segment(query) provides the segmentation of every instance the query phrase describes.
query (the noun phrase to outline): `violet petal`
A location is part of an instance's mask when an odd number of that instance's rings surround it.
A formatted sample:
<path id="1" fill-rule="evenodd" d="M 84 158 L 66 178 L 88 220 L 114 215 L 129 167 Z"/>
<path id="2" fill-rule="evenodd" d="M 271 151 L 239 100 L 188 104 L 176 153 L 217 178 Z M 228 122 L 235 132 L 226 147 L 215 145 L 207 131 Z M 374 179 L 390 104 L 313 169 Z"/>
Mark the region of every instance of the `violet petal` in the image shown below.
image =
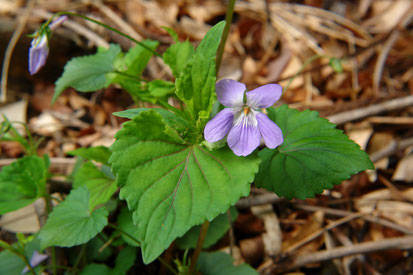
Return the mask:
<path id="1" fill-rule="evenodd" d="M 222 139 L 227 135 L 230 130 L 232 126 L 233 120 L 234 115 L 232 109 L 228 108 L 227 108 L 221 111 L 213 118 L 207 123 L 204 129 L 204 139 L 211 143 L 216 142 Z"/>
<path id="2" fill-rule="evenodd" d="M 246 88 L 245 84 L 229 79 L 222 79 L 216 83 L 216 89 L 217 97 L 220 103 L 225 106 L 230 107 L 239 107 L 243 105 L 244 105 L 243 99 Z"/>
<path id="3" fill-rule="evenodd" d="M 41 254 L 36 251 L 34 251 L 30 260 L 30 265 L 31 267 L 35 267 L 41 263 L 43 261 L 49 257 L 45 254 Z M 27 266 L 23 269 L 23 270 L 21 274 L 24 274 L 28 272 L 29 270 Z"/>
<path id="4" fill-rule="evenodd" d="M 48 43 L 46 35 L 43 35 L 43 36 L 33 39 L 29 52 L 29 71 L 31 75 L 35 74 L 36 73 L 43 67 L 46 62 L 49 52 Z"/>
<path id="5" fill-rule="evenodd" d="M 227 140 L 228 145 L 235 154 L 239 156 L 246 156 L 250 154 L 259 146 L 261 139 L 261 135 L 257 127 L 250 123 L 240 123 L 233 126 L 230 131 L 228 135 Z"/>
<path id="6" fill-rule="evenodd" d="M 281 129 L 270 119 L 269 120 L 268 116 L 262 113 L 257 113 L 256 116 L 255 116 L 258 122 L 258 127 L 261 134 L 264 140 L 265 144 L 268 148 L 273 149 L 282 144 L 283 142 L 283 137 Z"/>
<path id="7" fill-rule="evenodd" d="M 276 84 L 268 84 L 259 87 L 246 93 L 247 101 L 247 105 L 253 108 L 259 109 L 260 108 L 267 108 L 271 106 L 281 97 L 282 93 L 282 88 L 280 85 Z"/>

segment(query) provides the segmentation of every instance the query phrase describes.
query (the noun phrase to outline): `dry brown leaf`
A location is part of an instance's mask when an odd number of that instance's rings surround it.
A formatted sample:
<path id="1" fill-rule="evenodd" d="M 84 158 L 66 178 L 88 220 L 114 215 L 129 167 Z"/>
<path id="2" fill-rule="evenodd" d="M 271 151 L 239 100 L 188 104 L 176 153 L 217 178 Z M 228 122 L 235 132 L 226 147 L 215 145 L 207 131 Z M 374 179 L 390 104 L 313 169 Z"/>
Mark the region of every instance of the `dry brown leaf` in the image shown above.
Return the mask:
<path id="1" fill-rule="evenodd" d="M 395 181 L 395 180 L 409 182 L 413 182 L 413 153 L 402 158 L 398 163 L 395 171 L 392 177 L 392 180 Z"/>
<path id="2" fill-rule="evenodd" d="M 371 138 L 369 143 L 367 152 L 371 155 L 387 147 L 390 143 L 394 141 L 394 137 L 393 133 L 389 132 L 375 132 Z M 375 165 L 376 169 L 385 169 L 387 168 L 389 159 L 388 158 L 384 158 L 374 163 L 376 164 Z"/>
<path id="3" fill-rule="evenodd" d="M 263 220 L 266 231 L 266 233 L 262 234 L 262 237 L 266 256 L 274 257 L 280 254 L 281 250 L 282 240 L 282 234 L 277 216 L 274 212 L 271 204 L 267 204 L 265 205 L 255 206 L 251 207 L 252 213 L 258 217 Z"/>
<path id="4" fill-rule="evenodd" d="M 349 138 L 359 144 L 362 149 L 366 151 L 367 144 L 374 131 L 370 123 L 366 121 L 362 121 L 364 122 L 356 123 L 346 123 L 345 126 L 345 131 Z"/>
<path id="5" fill-rule="evenodd" d="M 190 2 L 186 7 L 186 9 L 189 15 L 198 22 L 200 23 L 204 23 L 208 21 L 217 16 L 225 14 L 226 10 L 226 6 L 224 5 L 219 1 L 214 1 L 208 0 L 210 1 L 203 1 L 202 5 L 196 2 Z"/>
<path id="6" fill-rule="evenodd" d="M 56 118 L 53 116 L 48 112 L 43 112 L 43 113 L 38 116 L 39 117 L 34 117 L 30 120 L 29 125 L 30 128 L 32 132 L 36 133 L 43 136 L 52 136 L 55 132 L 60 131 L 64 128 L 64 126 L 61 121 Z"/>
<path id="7" fill-rule="evenodd" d="M 301 70 L 303 64 L 302 61 L 296 56 L 294 54 L 283 71 L 280 76 L 281 79 L 291 76 L 295 74 Z M 294 79 L 289 87 L 289 89 L 293 89 L 304 86 L 304 77 L 303 75 L 299 75 L 294 78 Z M 289 79 L 279 82 L 280 85 L 284 87 L 289 83 L 290 79 Z"/>
<path id="8" fill-rule="evenodd" d="M 372 9 L 373 17 L 363 22 L 362 26 L 363 26 L 373 33 L 386 33 L 396 27 L 399 22 L 403 19 L 407 12 L 411 12 L 413 5 L 413 1 L 398 0 L 393 1 L 374 1 L 372 4 Z"/>
<path id="9" fill-rule="evenodd" d="M 299 227 L 294 231 L 287 235 L 283 237 L 282 251 L 286 251 L 291 247 L 300 242 L 307 237 L 316 231 L 321 229 L 323 226 L 324 216 L 324 212 L 318 211 L 309 217 L 309 221 L 306 224 Z M 305 245 L 300 247 L 294 254 L 310 253 L 317 250 L 323 242 L 322 238 L 318 238 L 310 242 Z"/>
<path id="10" fill-rule="evenodd" d="M 10 231 L 10 232 L 33 233 L 40 231 L 40 224 L 38 216 L 45 212 L 45 208 L 44 199 L 38 199 L 33 203 L 27 206 L 12 212 L 7 213 L 3 215 L 0 219 L 0 227 L 4 230 Z"/>
<path id="11" fill-rule="evenodd" d="M 355 206 L 358 211 L 363 212 L 369 213 L 375 211 L 380 215 L 399 224 L 408 228 L 413 228 L 413 204 L 410 202 L 394 201 L 392 191 L 389 189 L 383 189 L 381 190 L 373 191 L 355 200 Z M 404 197 L 412 201 L 413 201 L 413 187 L 408 189 L 400 192 Z"/>
<path id="12" fill-rule="evenodd" d="M 11 122 L 17 122 L 26 123 L 27 104 L 27 100 L 26 99 L 22 99 L 22 100 L 16 102 L 10 103 L 0 106 L 0 123 L 4 121 L 3 115 L 4 116 Z M 12 125 L 18 130 L 20 134 L 25 134 L 25 130 L 23 126 L 16 123 Z"/>
<path id="13" fill-rule="evenodd" d="M 208 31 L 210 27 L 209 25 L 202 23 L 200 23 L 187 16 L 183 16 L 180 22 L 180 26 L 183 32 L 187 34 L 188 36 L 193 38 L 197 40 L 202 40 L 202 39 Z"/>

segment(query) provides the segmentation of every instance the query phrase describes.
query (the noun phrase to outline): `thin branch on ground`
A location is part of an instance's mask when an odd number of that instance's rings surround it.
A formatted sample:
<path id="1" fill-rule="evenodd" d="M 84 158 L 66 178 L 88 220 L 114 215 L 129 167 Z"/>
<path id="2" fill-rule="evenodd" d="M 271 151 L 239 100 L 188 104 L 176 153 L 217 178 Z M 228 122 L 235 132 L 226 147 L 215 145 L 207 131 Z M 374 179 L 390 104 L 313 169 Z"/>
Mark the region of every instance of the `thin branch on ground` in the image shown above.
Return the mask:
<path id="1" fill-rule="evenodd" d="M 6 103 L 7 99 L 7 90 L 8 74 L 11 58 L 15 47 L 26 25 L 28 19 L 35 4 L 36 0 L 28 0 L 27 5 L 20 18 L 18 25 L 11 38 L 7 47 L 4 57 L 2 69 L 1 82 L 1 86 L 0 103 Z"/>
<path id="2" fill-rule="evenodd" d="M 368 253 L 392 249 L 413 249 L 413 236 L 392 238 L 375 241 L 370 241 L 349 246 L 335 248 L 326 250 L 299 255 L 290 260 L 288 259 L 283 260 L 283 263 L 277 264 L 277 263 L 266 269 L 262 274 L 274 274 L 274 272 L 279 273 L 294 269 L 311 263 L 315 263 L 356 254 Z"/>

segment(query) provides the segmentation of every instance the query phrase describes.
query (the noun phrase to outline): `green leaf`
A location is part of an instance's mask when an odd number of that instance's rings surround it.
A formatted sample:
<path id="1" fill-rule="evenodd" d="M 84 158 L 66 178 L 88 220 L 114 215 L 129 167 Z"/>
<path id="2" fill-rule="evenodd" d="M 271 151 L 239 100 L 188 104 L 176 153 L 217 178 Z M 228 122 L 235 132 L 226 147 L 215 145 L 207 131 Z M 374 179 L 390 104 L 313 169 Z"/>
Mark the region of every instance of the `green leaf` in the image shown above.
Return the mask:
<path id="1" fill-rule="evenodd" d="M 121 71 L 134 76 L 139 77 L 143 72 L 146 66 L 153 54 L 154 53 L 146 49 L 139 45 L 137 45 L 130 49 L 125 55 L 123 59 L 123 63 L 126 68 Z M 150 49 L 155 50 L 159 44 L 159 42 L 151 40 L 144 40 L 140 42 L 145 45 Z"/>
<path id="2" fill-rule="evenodd" d="M 135 109 L 129 109 L 124 111 L 112 113 L 115 115 L 120 117 L 132 119 L 138 115 L 142 112 L 152 110 L 156 112 L 161 115 L 166 125 L 165 132 L 167 134 L 173 138 L 179 143 L 185 143 L 185 139 L 192 144 L 194 142 L 190 142 L 196 139 L 195 129 L 185 120 L 171 112 L 167 110 L 158 108 L 139 108 Z"/>
<path id="3" fill-rule="evenodd" d="M 97 235 L 107 224 L 108 211 L 104 208 L 100 208 L 91 212 L 89 209 L 89 190 L 84 186 L 79 187 L 79 188 L 72 190 L 65 200 L 53 209 L 45 225 L 41 230 L 38 237 L 41 239 L 41 247 L 44 248 L 51 246 L 58 246 L 69 247 L 85 243 Z"/>
<path id="4" fill-rule="evenodd" d="M 340 59 L 334 57 L 330 59 L 329 64 L 333 69 L 336 73 L 342 73 L 343 71 L 343 67 Z"/>
<path id="5" fill-rule="evenodd" d="M 198 121 L 198 118 L 205 120 L 209 118 L 212 105 L 215 100 L 215 87 L 216 77 L 215 62 L 216 52 L 220 42 L 223 29 L 225 25 L 224 20 L 210 29 L 196 50 L 192 58 L 187 64 L 184 71 L 176 81 L 177 95 L 187 106 L 191 114 L 194 121 Z M 203 128 L 202 124 L 198 127 Z"/>
<path id="6" fill-rule="evenodd" d="M 178 42 L 179 41 L 178 34 L 172 29 L 168 27 L 164 26 L 162 28 L 166 31 L 167 31 L 170 36 L 171 36 L 174 41 L 174 42 Z"/>
<path id="7" fill-rule="evenodd" d="M 86 253 L 87 259 L 89 262 L 94 260 L 103 262 L 104 261 L 108 260 L 108 259 L 113 253 L 111 247 L 112 246 L 106 246 L 101 252 L 100 250 L 105 244 L 105 242 L 109 240 L 101 238 L 98 236 L 89 241 L 86 245 Z"/>
<path id="8" fill-rule="evenodd" d="M 312 197 L 327 188 L 332 188 L 334 184 L 339 184 L 352 175 L 367 169 L 375 169 L 368 156 L 359 146 L 348 138 L 341 130 L 335 129 L 335 125 L 331 123 L 326 119 L 318 117 L 317 112 L 307 110 L 300 112 L 284 105 L 276 109 L 268 108 L 268 115 L 282 130 L 284 138 L 284 143 L 276 149 L 264 149 L 258 154 L 262 160 L 259 172 L 256 177 L 255 182 L 257 186 L 273 191 L 280 196 L 303 199 Z"/>
<path id="9" fill-rule="evenodd" d="M 81 275 L 97 275 L 95 274 L 104 275 L 110 275 L 111 273 L 111 269 L 107 266 L 103 264 L 98 264 L 94 263 L 87 265 L 82 271 L 80 274 Z"/>
<path id="10" fill-rule="evenodd" d="M 194 46 L 188 41 L 183 42 L 177 42 L 169 47 L 163 54 L 163 59 L 166 64 L 168 64 L 176 78 L 180 76 L 188 62 L 194 54 Z"/>
<path id="11" fill-rule="evenodd" d="M 233 263 L 234 259 L 229 255 L 223 252 L 216 252 L 210 253 L 202 252 L 199 257 L 197 264 L 198 270 L 200 272 L 204 275 L 258 275 L 258 272 L 250 266 L 246 264 L 242 264 L 234 267 Z"/>
<path id="12" fill-rule="evenodd" d="M 45 189 L 48 172 L 48 168 L 45 162 L 45 160 L 37 156 L 27 156 L 18 160 L 7 166 L 3 167 L 0 173 L 0 214 L 4 214 L 21 208 L 28 205 L 45 194 L 46 190 Z"/>
<path id="13" fill-rule="evenodd" d="M 117 223 L 120 229 L 124 232 L 130 235 L 136 239 L 140 238 L 139 237 L 138 235 L 139 233 L 138 228 L 133 222 L 133 213 L 131 212 L 126 208 L 122 208 L 121 212 L 119 214 L 117 219 Z M 121 233 L 121 236 L 123 240 L 127 243 L 132 246 L 139 246 L 141 245 L 125 234 Z"/>
<path id="14" fill-rule="evenodd" d="M 0 252 L 0 274 L 14 275 L 18 275 L 22 274 L 22 272 L 26 265 L 22 259 L 22 258 L 8 250 L 4 250 Z M 40 255 L 40 244 L 39 239 L 33 237 L 33 240 L 24 245 L 24 254 L 26 258 L 30 260 L 36 250 Z M 12 245 L 15 248 L 17 248 L 17 242 Z M 28 274 L 30 273 L 25 273 Z"/>
<path id="15" fill-rule="evenodd" d="M 112 83 L 117 83 L 124 89 L 130 93 L 134 94 L 138 96 L 139 93 L 142 89 L 140 81 L 140 77 L 153 54 L 153 53 L 139 45 L 136 45 L 127 52 L 122 59 L 117 62 L 117 69 L 121 74 L 114 75 L 112 79 Z M 154 50 L 156 49 L 159 43 L 156 41 L 148 40 L 144 40 L 141 42 L 148 47 Z"/>
<path id="16" fill-rule="evenodd" d="M 86 186 L 90 192 L 89 209 L 92 211 L 97 205 L 106 203 L 112 196 L 116 192 L 117 188 L 115 181 L 115 179 L 110 177 L 106 174 L 100 170 L 94 164 L 89 161 L 83 164 L 75 173 L 74 178 L 73 187 L 77 188 L 81 186 Z"/>
<path id="17" fill-rule="evenodd" d="M 117 257 L 115 262 L 115 266 L 111 273 L 111 274 L 116 275 L 125 275 L 127 272 L 133 265 L 137 255 L 137 249 L 134 247 L 127 246 L 120 251 Z"/>
<path id="18" fill-rule="evenodd" d="M 94 263 L 90 264 L 84 268 L 80 274 L 83 275 L 93 275 L 97 274 L 102 275 L 125 275 L 129 269 L 133 266 L 137 253 L 136 248 L 128 246 L 122 249 L 119 253 L 117 257 L 115 262 L 115 266 L 113 269 L 103 264 L 98 264 Z"/>
<path id="19" fill-rule="evenodd" d="M 114 71 L 114 66 L 113 64 L 116 58 L 121 52 L 120 46 L 118 45 L 111 44 L 110 48 L 104 51 L 99 52 L 93 55 L 78 57 L 71 59 L 65 66 L 63 74 L 56 82 L 55 92 L 52 100 L 52 104 L 57 98 L 66 88 L 71 87 L 81 92 L 90 92 L 107 87 L 111 83 L 106 74 Z"/>
<path id="20" fill-rule="evenodd" d="M 230 225 L 228 221 L 228 217 L 227 212 L 216 217 L 210 224 L 202 248 L 206 249 L 213 245 L 223 237 L 229 229 Z M 195 226 L 188 231 L 185 235 L 175 241 L 175 244 L 181 249 L 186 249 L 195 248 L 197 243 L 200 232 L 201 226 Z M 238 213 L 235 207 L 230 207 L 232 221 L 235 221 L 236 217 L 237 217 Z"/>
<path id="21" fill-rule="evenodd" d="M 148 88 L 151 95 L 158 98 L 167 96 L 173 94 L 173 93 L 175 89 L 175 84 L 171 82 L 167 81 L 159 80 L 155 80 L 148 83 Z"/>
<path id="22" fill-rule="evenodd" d="M 141 243 L 144 262 L 149 263 L 158 257 L 170 244 L 177 237 L 181 236 L 193 226 L 202 223 L 207 219 L 211 220 L 227 210 L 229 206 L 235 204 L 241 197 L 249 194 L 250 185 L 258 168 L 259 160 L 254 154 L 244 158 L 235 156 L 228 148 L 210 151 L 198 145 L 185 145 L 177 143 L 174 139 L 165 133 L 166 124 L 157 112 L 150 110 L 141 113 L 131 121 L 124 123 L 122 128 L 115 136 L 117 140 L 111 147 L 112 155 L 109 161 L 121 187 L 120 198 L 126 200 L 129 208 L 133 211 L 134 222 L 138 228 L 138 239 Z"/>
<path id="23" fill-rule="evenodd" d="M 89 160 L 93 160 L 100 163 L 107 165 L 108 165 L 108 160 L 111 154 L 111 152 L 108 147 L 102 146 L 96 146 L 98 147 L 80 148 L 66 153 L 69 155 L 75 156 L 79 156 L 85 159 Z"/>

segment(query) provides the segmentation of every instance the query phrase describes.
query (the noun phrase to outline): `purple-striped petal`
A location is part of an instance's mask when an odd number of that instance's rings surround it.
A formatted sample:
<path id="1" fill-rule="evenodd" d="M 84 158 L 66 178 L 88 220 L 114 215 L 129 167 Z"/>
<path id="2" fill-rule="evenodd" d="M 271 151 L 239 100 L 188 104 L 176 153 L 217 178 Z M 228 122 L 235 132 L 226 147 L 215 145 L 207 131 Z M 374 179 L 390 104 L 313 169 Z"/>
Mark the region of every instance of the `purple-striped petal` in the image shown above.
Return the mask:
<path id="1" fill-rule="evenodd" d="M 46 35 L 42 35 L 41 37 L 38 37 L 32 40 L 32 43 L 29 52 L 29 71 L 31 75 L 32 75 L 36 73 L 43 67 L 46 62 L 49 52 L 47 37 Z"/>
<path id="2" fill-rule="evenodd" d="M 258 127 L 261 134 L 267 147 L 273 149 L 282 144 L 283 142 L 283 137 L 281 129 L 271 120 L 270 120 L 266 114 L 260 113 L 257 112 L 256 117 L 258 123 Z"/>
<path id="3" fill-rule="evenodd" d="M 268 84 L 259 87 L 246 93 L 247 101 L 247 105 L 251 107 L 256 109 L 263 108 L 267 108 L 271 106 L 281 97 L 282 93 L 282 88 L 280 85 L 276 84 Z"/>
<path id="4" fill-rule="evenodd" d="M 216 89 L 217 97 L 220 103 L 225 106 L 230 107 L 239 107 L 244 105 L 243 99 L 246 88 L 245 84 L 229 79 L 222 79 L 216 83 Z"/>
<path id="5" fill-rule="evenodd" d="M 211 143 L 216 142 L 222 139 L 227 135 L 231 128 L 233 124 L 233 120 L 234 116 L 232 109 L 228 108 L 221 110 L 213 119 L 212 119 L 207 123 L 204 129 L 204 139 Z"/>
<path id="6" fill-rule="evenodd" d="M 259 146 L 261 139 L 261 135 L 258 128 L 251 123 L 240 123 L 233 126 L 230 131 L 228 135 L 227 140 L 228 145 L 235 154 L 239 156 L 246 156 L 250 154 Z"/>

